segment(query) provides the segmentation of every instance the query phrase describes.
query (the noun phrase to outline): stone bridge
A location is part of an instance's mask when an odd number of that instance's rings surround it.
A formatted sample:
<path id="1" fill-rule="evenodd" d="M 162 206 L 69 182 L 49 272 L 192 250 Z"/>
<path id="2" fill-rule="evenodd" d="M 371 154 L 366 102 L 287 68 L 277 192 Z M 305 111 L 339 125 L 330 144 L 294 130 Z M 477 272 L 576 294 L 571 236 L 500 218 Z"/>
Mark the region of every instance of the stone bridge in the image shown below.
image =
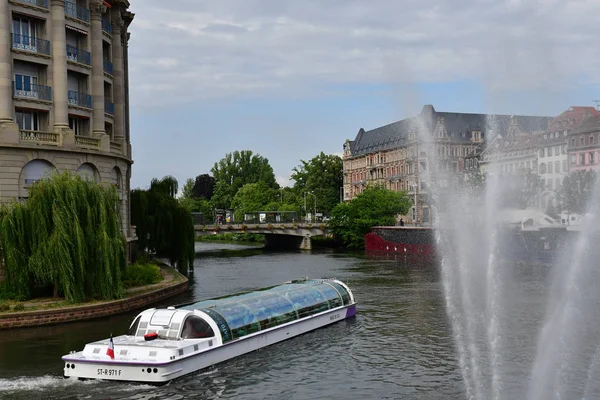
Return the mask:
<path id="1" fill-rule="evenodd" d="M 265 236 L 265 247 L 276 248 L 290 248 L 311 250 L 312 246 L 311 237 L 325 235 L 332 233 L 329 228 L 325 223 L 297 223 L 273 223 L 245 224 L 195 225 L 196 236 L 205 236 L 228 233 L 244 233 L 261 234 Z"/>

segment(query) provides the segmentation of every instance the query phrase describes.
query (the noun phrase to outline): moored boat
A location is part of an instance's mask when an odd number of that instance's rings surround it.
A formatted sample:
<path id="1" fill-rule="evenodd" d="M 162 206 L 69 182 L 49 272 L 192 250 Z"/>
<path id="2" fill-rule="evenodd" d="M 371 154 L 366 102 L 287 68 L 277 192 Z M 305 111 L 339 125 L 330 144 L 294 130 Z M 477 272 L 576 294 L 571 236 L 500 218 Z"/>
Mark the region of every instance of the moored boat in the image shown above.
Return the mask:
<path id="1" fill-rule="evenodd" d="M 347 285 L 336 279 L 305 279 L 246 293 L 202 301 L 178 307 L 154 308 L 143 311 L 135 317 L 127 334 L 86 344 L 83 350 L 63 356 L 65 377 L 156 383 L 163 383 L 241 355 L 345 319 L 354 316 L 356 312 L 356 304 L 353 294 Z"/>

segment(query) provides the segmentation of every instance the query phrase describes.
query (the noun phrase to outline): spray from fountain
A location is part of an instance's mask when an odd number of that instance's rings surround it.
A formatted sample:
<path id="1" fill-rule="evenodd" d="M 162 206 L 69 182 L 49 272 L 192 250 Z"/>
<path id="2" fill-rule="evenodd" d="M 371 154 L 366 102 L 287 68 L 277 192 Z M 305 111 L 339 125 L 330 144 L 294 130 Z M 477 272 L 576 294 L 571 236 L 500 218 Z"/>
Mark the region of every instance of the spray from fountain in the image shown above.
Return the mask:
<path id="1" fill-rule="evenodd" d="M 512 338 L 515 321 L 536 318 L 520 311 L 521 305 L 511 302 L 510 292 L 520 285 L 511 273 L 515 265 L 503 259 L 514 250 L 501 216 L 506 200 L 517 197 L 520 187 L 514 185 L 515 175 L 510 179 L 503 175 L 493 160 L 495 138 L 506 130 L 506 120 L 503 126 L 495 116 L 488 116 L 483 127 L 487 135 L 487 153 L 491 158 L 484 186 L 479 186 L 458 180 L 452 171 L 446 155 L 442 127 L 430 127 L 424 114 L 412 120 L 419 142 L 415 163 L 419 169 L 419 178 L 424 185 L 421 189 L 429 198 L 432 210 L 448 317 L 451 322 L 467 398 L 495 400 L 517 398 L 534 400 L 551 399 L 594 398 L 598 396 L 600 364 L 600 335 L 593 329 L 600 320 L 600 296 L 595 288 L 600 274 L 597 262 L 600 257 L 600 246 L 594 245 L 599 237 L 600 207 L 592 209 L 573 246 L 566 245 L 550 275 L 546 313 L 531 331 L 531 337 L 518 339 Z M 593 196 L 595 205 L 600 197 L 600 181 Z"/>

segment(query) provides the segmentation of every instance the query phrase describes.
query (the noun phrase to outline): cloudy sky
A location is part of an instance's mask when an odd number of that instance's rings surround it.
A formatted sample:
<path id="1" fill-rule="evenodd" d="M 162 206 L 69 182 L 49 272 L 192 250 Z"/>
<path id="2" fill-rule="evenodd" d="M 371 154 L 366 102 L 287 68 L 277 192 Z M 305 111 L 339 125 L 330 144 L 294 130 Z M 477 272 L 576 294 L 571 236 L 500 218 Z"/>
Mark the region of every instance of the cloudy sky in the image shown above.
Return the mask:
<path id="1" fill-rule="evenodd" d="M 281 185 L 287 183 L 293 167 L 321 152 L 340 153 L 345 139 L 353 139 L 360 128 L 371 129 L 418 113 L 424 104 L 433 104 L 438 111 L 473 112 L 555 116 L 571 105 L 593 105 L 593 100 L 600 99 L 600 48 L 598 44 L 600 20 L 600 0 L 267 0 L 132 0 L 130 10 L 136 14 L 130 29 L 131 126 L 134 161 L 132 187 L 147 187 L 151 178 L 173 175 L 183 184 L 187 178 L 209 172 L 212 165 L 230 151 L 249 149 L 268 158 Z"/>

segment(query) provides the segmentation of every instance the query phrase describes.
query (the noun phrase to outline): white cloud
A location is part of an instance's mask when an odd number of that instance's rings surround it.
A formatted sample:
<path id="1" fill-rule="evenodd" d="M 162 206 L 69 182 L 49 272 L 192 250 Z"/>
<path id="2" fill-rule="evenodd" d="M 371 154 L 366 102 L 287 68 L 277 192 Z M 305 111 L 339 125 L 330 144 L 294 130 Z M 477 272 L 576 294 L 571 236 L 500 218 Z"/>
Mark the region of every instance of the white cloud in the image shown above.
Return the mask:
<path id="1" fill-rule="evenodd" d="M 292 187 L 293 185 L 293 181 L 292 181 L 290 176 L 287 177 L 283 176 L 278 176 L 276 177 L 276 181 L 280 186 L 281 187 Z"/>
<path id="2" fill-rule="evenodd" d="M 131 26 L 130 65 L 133 105 L 172 104 L 212 98 L 269 95 L 296 97 L 316 93 L 329 94 L 331 84 L 432 82 L 471 79 L 481 80 L 490 91 L 520 88 L 561 87 L 585 76 L 592 80 L 600 68 L 600 51 L 596 36 L 600 2 L 596 0 L 441 0 L 433 1 L 409 0 L 398 2 L 383 0 L 370 1 L 348 0 L 277 2 L 262 0 L 242 0 L 222 2 L 203 0 L 179 0 L 175 3 L 161 0 L 146 0 L 131 3 L 136 16 Z"/>

